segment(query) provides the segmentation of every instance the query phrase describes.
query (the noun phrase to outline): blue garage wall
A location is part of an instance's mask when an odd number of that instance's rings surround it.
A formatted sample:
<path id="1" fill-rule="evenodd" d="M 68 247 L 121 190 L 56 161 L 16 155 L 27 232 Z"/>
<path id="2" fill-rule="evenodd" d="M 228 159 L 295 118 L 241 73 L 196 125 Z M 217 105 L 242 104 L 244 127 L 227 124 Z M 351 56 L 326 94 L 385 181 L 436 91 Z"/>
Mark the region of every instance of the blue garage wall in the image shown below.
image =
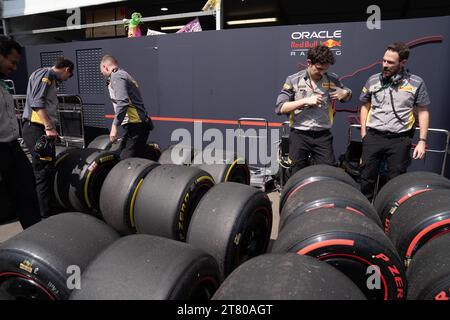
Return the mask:
<path id="1" fill-rule="evenodd" d="M 446 17 L 383 21 L 381 30 L 368 30 L 364 22 L 315 25 L 304 25 L 212 31 L 187 34 L 173 34 L 151 37 L 90 41 L 51 45 L 30 46 L 26 48 L 28 75 L 40 65 L 40 52 L 62 51 L 66 57 L 76 61 L 76 50 L 94 48 L 101 48 L 103 54 L 110 53 L 118 58 L 122 67 L 132 74 L 139 83 L 150 115 L 157 117 L 235 120 L 241 117 L 263 117 L 272 122 L 286 121 L 286 117 L 274 115 L 275 100 L 287 75 L 294 73 L 306 62 L 306 56 L 291 48 L 291 42 L 301 43 L 304 39 L 293 40 L 291 35 L 298 36 L 300 32 L 328 31 L 330 35 L 337 30 L 341 30 L 341 38 L 336 37 L 332 40 L 340 41 L 340 45 L 332 48 L 337 53 L 336 64 L 329 70 L 344 78 L 343 82 L 353 90 L 354 98 L 346 104 L 337 104 L 337 112 L 333 131 L 335 138 L 336 157 L 343 153 L 347 144 L 348 118 L 357 114 L 339 109 L 356 110 L 359 105 L 358 96 L 367 78 L 380 70 L 381 59 L 388 44 L 395 41 L 420 42 L 435 36 L 442 37 L 442 41 L 423 43 L 413 47 L 408 64 L 410 71 L 422 77 L 426 82 L 432 103 L 430 107 L 430 127 L 450 129 L 450 117 L 447 104 L 450 99 L 447 76 L 449 64 L 450 49 L 448 43 L 450 32 L 450 17 Z M 151 139 L 157 141 L 164 147 L 169 144 L 172 131 L 177 128 L 193 129 L 193 123 L 186 122 L 155 121 L 156 128 L 151 135 Z M 439 172 L 442 155 L 428 154 L 425 161 L 414 161 L 412 168 Z M 103 94 L 80 94 L 85 104 L 105 104 L 105 114 L 114 113 L 105 89 Z M 79 95 L 77 74 L 66 83 L 67 92 Z M 431 134 L 429 144 L 434 149 L 443 147 L 442 138 Z M 204 128 L 216 127 L 223 131 L 237 126 L 230 124 L 207 124 Z M 108 119 L 105 124 L 110 125 L 112 120 Z M 313 42 L 319 39 L 305 39 Z"/>

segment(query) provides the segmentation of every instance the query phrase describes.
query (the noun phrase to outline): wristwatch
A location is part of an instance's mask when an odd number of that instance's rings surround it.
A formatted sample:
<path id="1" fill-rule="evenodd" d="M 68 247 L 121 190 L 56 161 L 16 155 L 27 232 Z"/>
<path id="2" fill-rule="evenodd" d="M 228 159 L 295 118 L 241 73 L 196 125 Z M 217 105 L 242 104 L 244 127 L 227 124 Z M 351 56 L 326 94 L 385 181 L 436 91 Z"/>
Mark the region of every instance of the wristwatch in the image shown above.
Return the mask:
<path id="1" fill-rule="evenodd" d="M 426 142 L 427 140 L 423 138 L 419 138 L 418 141 L 421 141 Z"/>

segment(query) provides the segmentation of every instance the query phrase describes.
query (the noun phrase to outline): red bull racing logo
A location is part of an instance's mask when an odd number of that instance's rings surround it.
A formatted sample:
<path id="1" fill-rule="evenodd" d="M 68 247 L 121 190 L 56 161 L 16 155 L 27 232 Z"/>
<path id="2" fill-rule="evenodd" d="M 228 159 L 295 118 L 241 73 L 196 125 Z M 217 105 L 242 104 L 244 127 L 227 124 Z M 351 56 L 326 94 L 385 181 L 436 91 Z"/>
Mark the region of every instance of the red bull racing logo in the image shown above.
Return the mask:
<path id="1" fill-rule="evenodd" d="M 326 41 L 321 42 L 321 45 L 324 45 L 328 47 L 329 48 L 337 47 L 341 47 L 341 42 L 343 41 L 338 41 L 330 39 L 329 39 Z"/>
<path id="2" fill-rule="evenodd" d="M 341 55 L 342 53 L 341 46 L 342 48 L 342 30 L 338 30 L 330 31 L 323 30 L 321 31 L 316 31 L 310 32 L 306 31 L 300 32 L 295 32 L 291 33 L 291 41 L 290 45 L 291 49 L 291 56 L 306 56 L 308 50 L 317 46 L 322 45 L 326 46 L 337 55 Z"/>

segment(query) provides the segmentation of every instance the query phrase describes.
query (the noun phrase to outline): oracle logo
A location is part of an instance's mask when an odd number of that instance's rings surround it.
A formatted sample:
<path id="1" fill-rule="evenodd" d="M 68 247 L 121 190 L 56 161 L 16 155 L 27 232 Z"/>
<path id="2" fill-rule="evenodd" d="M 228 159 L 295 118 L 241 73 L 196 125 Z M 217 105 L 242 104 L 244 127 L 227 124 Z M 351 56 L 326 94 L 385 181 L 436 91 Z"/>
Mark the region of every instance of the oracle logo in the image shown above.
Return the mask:
<path id="1" fill-rule="evenodd" d="M 299 32 L 294 32 L 290 35 L 293 40 L 306 39 L 327 39 L 338 38 L 342 38 L 342 30 L 338 30 L 332 31 L 322 30 L 324 31 L 315 31 L 311 32 L 307 31 Z"/>

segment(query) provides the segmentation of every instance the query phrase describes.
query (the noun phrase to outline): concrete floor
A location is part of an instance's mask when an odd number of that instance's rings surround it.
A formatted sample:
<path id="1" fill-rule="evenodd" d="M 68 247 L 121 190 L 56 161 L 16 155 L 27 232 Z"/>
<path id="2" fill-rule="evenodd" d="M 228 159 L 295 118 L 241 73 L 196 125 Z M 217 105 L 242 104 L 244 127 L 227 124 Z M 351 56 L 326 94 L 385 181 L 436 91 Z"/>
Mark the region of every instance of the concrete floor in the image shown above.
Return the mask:
<path id="1" fill-rule="evenodd" d="M 0 243 L 3 242 L 8 239 L 19 233 L 23 230 L 19 222 L 11 222 L 9 223 L 0 225 Z"/>
<path id="2" fill-rule="evenodd" d="M 278 213 L 280 194 L 277 192 L 273 192 L 268 194 L 269 197 L 272 203 L 273 213 L 273 223 L 272 228 L 271 239 L 276 239 L 278 234 L 279 212 Z M 12 222 L 4 224 L 0 224 L 0 243 L 5 241 L 10 238 L 19 233 L 23 230 L 19 222 L 15 221 L 16 222 Z"/>

